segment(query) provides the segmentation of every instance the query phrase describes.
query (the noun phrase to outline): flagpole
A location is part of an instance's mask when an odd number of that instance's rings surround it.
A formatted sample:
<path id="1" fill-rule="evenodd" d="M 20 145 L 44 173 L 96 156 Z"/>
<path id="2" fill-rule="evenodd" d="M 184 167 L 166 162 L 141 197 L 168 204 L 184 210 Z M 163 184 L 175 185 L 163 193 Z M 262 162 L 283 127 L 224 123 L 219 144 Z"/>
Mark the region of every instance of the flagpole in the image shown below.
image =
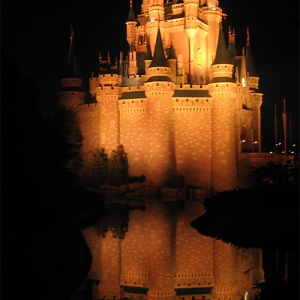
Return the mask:
<path id="1" fill-rule="evenodd" d="M 289 119 L 289 135 L 290 149 L 292 149 L 292 122 L 291 113 L 288 115 L 290 116 Z"/>
<path id="2" fill-rule="evenodd" d="M 274 110 L 274 116 L 275 132 L 275 154 L 277 154 L 278 147 L 277 132 L 277 124 L 276 109 L 276 105 L 275 103 Z"/>
<path id="3" fill-rule="evenodd" d="M 284 106 L 283 104 L 284 107 L 282 117 L 283 117 L 283 121 L 284 137 L 284 157 L 286 162 L 286 115 L 287 117 L 286 112 L 286 107 L 285 98 L 283 101 Z"/>

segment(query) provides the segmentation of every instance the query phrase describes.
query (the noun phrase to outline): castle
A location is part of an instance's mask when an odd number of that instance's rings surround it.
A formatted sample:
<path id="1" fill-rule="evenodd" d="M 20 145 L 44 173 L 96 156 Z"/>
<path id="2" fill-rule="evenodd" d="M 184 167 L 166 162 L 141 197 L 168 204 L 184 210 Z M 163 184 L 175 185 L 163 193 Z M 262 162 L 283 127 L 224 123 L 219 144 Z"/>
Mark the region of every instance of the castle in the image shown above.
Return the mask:
<path id="1" fill-rule="evenodd" d="M 90 93 L 95 103 L 85 103 L 85 96 L 76 67 L 73 40 L 71 34 L 67 71 L 62 81 L 62 88 L 59 94 L 59 105 L 76 110 L 80 120 L 80 128 L 84 138 L 82 150 L 83 157 L 87 158 L 102 147 L 108 153 L 122 144 L 128 155 L 130 175 L 145 175 L 147 181 L 157 186 L 163 185 L 170 173 L 183 175 L 187 184 L 199 186 L 205 190 L 219 192 L 247 186 L 249 168 L 272 160 L 271 154 L 261 153 L 261 120 L 260 111 L 263 95 L 259 90 L 259 79 L 252 60 L 249 28 L 246 32 L 247 45 L 238 56 L 235 44 L 235 31 L 229 27 L 227 46 L 222 23 L 223 13 L 216 0 L 189 0 L 179 1 L 143 0 L 140 14 L 136 17 L 130 0 L 128 18 L 126 23 L 129 52 L 125 58 L 122 53 L 113 63 L 108 52 L 106 59 L 99 53 L 99 74 L 90 78 Z M 94 299 L 123 299 L 176 300 L 214 299 L 239 300 L 251 291 L 253 280 L 263 280 L 263 274 L 260 249 L 236 249 L 220 241 L 200 235 L 189 226 L 190 222 L 204 212 L 202 204 L 198 201 L 187 201 L 184 211 L 173 211 L 163 201 L 145 202 L 147 211 L 130 211 L 129 231 L 122 240 L 108 236 L 104 238 L 87 229 L 84 234 L 93 255 L 93 262 L 89 276 L 101 280 Z"/>
<path id="2" fill-rule="evenodd" d="M 121 51 L 119 59 L 112 63 L 109 52 L 106 59 L 99 53 L 99 75 L 90 77 L 90 93 L 95 103 L 85 103 L 85 94 L 82 90 L 76 67 L 73 45 L 73 37 L 71 37 L 67 71 L 62 81 L 62 88 L 59 94 L 60 105 L 74 108 L 79 115 L 84 142 L 82 149 L 83 156 L 87 157 L 102 147 L 108 154 L 121 144 L 128 154 L 130 175 L 138 176 L 144 174 L 148 180 L 158 185 L 163 184 L 169 173 L 176 173 L 184 176 L 186 183 L 215 191 L 229 190 L 238 187 L 247 187 L 247 176 L 249 168 L 271 160 L 269 153 L 261 154 L 261 121 L 260 111 L 263 95 L 259 90 L 259 79 L 252 60 L 249 31 L 247 27 L 247 46 L 241 50 L 241 55 L 237 55 L 235 44 L 235 30 L 228 28 L 228 47 L 225 41 L 226 34 L 221 26 L 223 13 L 218 5 L 218 1 L 159 1 L 144 0 L 141 6 L 141 13 L 135 18 L 131 2 L 126 26 L 129 49 L 128 57 L 124 58 Z"/>

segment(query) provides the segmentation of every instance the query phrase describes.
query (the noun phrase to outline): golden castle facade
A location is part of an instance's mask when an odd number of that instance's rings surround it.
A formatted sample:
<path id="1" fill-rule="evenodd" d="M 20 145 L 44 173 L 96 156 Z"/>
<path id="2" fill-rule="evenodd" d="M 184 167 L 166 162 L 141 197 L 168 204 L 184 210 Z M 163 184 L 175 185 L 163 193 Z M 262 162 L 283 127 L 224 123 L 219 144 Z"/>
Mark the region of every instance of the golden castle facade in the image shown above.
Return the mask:
<path id="1" fill-rule="evenodd" d="M 226 34 L 221 26 L 224 15 L 216 0 L 189 0 L 179 1 L 143 0 L 140 13 L 136 18 L 130 0 L 128 20 L 126 24 L 129 52 L 127 57 L 123 57 L 123 52 L 112 64 L 109 52 L 105 59 L 99 53 L 99 74 L 90 78 L 90 93 L 94 103 L 85 103 L 85 94 L 82 90 L 74 61 L 73 35 L 71 39 L 67 73 L 63 79 L 59 99 L 61 105 L 76 110 L 80 119 L 80 128 L 84 138 L 82 153 L 85 159 L 102 147 L 108 153 L 121 144 L 127 153 L 130 175 L 145 175 L 147 181 L 157 186 L 163 185 L 169 174 L 178 174 L 184 176 L 186 184 L 200 186 L 203 190 L 219 192 L 247 186 L 249 167 L 261 165 L 272 159 L 272 154 L 261 153 L 261 120 L 260 111 L 263 95 L 259 90 L 259 79 L 252 60 L 249 29 L 246 30 L 247 45 L 238 56 L 235 44 L 235 32 L 229 28 L 227 46 L 225 41 Z M 260 249 L 237 249 L 216 240 L 200 235 L 190 226 L 190 222 L 203 213 L 203 205 L 198 201 L 187 201 L 184 212 L 171 213 L 163 201 L 145 202 L 146 208 L 144 212 L 136 210 L 130 212 L 129 230 L 123 239 L 114 238 L 109 235 L 102 239 L 89 229 L 84 234 L 93 255 L 93 262 L 89 276 L 100 280 L 94 299 L 110 299 L 193 300 L 197 299 L 228 300 L 239 300 L 251 291 L 253 280 L 264 280 Z"/>

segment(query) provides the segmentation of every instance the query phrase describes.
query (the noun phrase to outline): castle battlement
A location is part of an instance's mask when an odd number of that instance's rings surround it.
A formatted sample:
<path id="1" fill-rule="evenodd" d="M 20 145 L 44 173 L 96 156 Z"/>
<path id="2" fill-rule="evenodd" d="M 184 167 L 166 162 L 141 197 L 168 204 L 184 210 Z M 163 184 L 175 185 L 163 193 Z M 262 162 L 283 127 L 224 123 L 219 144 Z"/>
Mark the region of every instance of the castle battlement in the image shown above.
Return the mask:
<path id="1" fill-rule="evenodd" d="M 202 91 L 208 90 L 208 85 L 192 84 L 194 85 L 186 84 L 176 84 L 174 89 L 189 90 L 204 90 Z"/>
<path id="2" fill-rule="evenodd" d="M 143 91 L 145 90 L 145 86 L 131 86 L 127 87 L 121 87 L 121 91 L 123 92 L 138 91 Z"/>
<path id="3" fill-rule="evenodd" d="M 211 271 L 199 271 L 197 272 L 179 272 L 175 273 L 174 284 L 174 288 L 185 288 L 189 287 L 190 288 L 194 287 L 213 286 L 214 284 L 214 277 Z"/>
<path id="4" fill-rule="evenodd" d="M 86 104 L 81 104 L 79 105 L 80 109 L 84 111 L 85 110 L 89 109 L 89 110 L 93 109 L 98 110 L 98 108 L 96 108 L 100 105 L 97 103 L 90 103 Z"/>

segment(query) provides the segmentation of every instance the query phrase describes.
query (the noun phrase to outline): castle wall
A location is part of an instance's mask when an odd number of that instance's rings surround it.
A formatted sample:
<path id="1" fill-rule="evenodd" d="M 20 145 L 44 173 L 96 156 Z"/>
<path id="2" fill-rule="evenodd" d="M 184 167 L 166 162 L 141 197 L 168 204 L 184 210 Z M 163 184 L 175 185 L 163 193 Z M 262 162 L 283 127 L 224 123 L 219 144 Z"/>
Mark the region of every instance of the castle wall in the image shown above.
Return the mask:
<path id="1" fill-rule="evenodd" d="M 180 99 L 173 99 L 173 118 L 175 126 L 175 150 L 177 171 L 181 174 L 184 174 L 186 183 L 193 185 L 198 185 L 204 188 L 209 188 L 210 184 L 211 162 L 211 146 L 212 142 L 211 119 L 211 99 L 202 98 L 194 99 L 178 98 Z"/>

